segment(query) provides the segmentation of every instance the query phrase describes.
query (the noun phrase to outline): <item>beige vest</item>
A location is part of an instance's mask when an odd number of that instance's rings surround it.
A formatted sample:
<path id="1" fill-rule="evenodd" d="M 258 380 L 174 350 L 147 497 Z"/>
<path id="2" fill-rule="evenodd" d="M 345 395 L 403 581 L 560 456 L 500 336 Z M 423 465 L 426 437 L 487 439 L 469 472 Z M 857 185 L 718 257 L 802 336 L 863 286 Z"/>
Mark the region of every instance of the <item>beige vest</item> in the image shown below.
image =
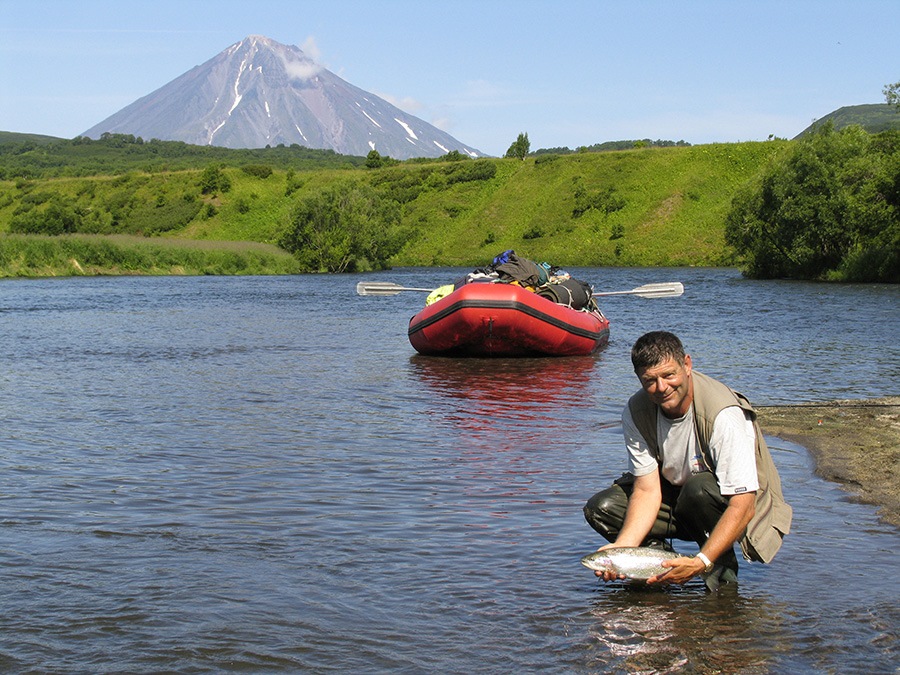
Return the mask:
<path id="1" fill-rule="evenodd" d="M 756 495 L 755 514 L 739 541 L 745 559 L 767 563 L 771 561 L 781 546 L 783 537 L 789 533 L 792 517 L 792 509 L 784 500 L 779 476 L 756 419 L 756 414 L 746 397 L 717 381 L 694 370 L 692 374 L 694 419 L 697 438 L 707 466 L 715 468 L 709 447 L 715 418 L 725 407 L 740 406 L 752 419 L 756 435 L 756 461 L 759 489 Z M 655 456 L 661 461 L 657 435 L 657 417 L 659 409 L 649 398 L 642 388 L 628 402 L 634 423 Z"/>

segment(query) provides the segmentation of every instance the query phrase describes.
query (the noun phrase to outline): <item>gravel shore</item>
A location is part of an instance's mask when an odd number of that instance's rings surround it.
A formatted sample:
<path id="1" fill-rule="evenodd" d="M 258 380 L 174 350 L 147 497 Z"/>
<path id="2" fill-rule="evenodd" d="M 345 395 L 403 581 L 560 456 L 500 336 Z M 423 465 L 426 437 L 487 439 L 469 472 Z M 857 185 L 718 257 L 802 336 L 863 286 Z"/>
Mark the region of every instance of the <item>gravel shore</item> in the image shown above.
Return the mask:
<path id="1" fill-rule="evenodd" d="M 859 501 L 877 506 L 880 517 L 889 524 L 900 527 L 900 476 L 897 471 L 900 458 L 900 396 L 866 400 L 840 400 L 822 404 L 801 404 L 793 406 L 756 406 L 760 424 L 764 434 L 789 440 L 807 448 L 815 461 L 816 473 L 826 479 L 840 483 Z"/>

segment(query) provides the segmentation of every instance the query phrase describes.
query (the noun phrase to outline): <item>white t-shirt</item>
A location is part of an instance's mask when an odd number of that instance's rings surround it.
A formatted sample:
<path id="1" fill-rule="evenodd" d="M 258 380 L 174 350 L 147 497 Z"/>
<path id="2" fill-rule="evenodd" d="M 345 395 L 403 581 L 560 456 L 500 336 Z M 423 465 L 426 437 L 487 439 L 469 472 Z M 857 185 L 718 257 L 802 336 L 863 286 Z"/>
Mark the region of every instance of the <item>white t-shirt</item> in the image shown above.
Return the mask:
<path id="1" fill-rule="evenodd" d="M 715 419 L 710 442 L 710 453 L 715 465 L 715 473 L 721 494 L 726 496 L 759 490 L 755 457 L 755 434 L 753 423 L 739 406 L 730 406 L 723 409 Z M 672 420 L 661 414 L 657 415 L 657 437 L 661 448 L 663 461 L 661 471 L 664 478 L 674 485 L 683 485 L 692 474 L 711 470 L 705 464 L 696 435 L 692 405 L 684 417 Z M 647 475 L 659 466 L 649 447 L 635 425 L 627 405 L 622 416 L 624 434 L 629 456 L 630 470 L 636 476 Z"/>

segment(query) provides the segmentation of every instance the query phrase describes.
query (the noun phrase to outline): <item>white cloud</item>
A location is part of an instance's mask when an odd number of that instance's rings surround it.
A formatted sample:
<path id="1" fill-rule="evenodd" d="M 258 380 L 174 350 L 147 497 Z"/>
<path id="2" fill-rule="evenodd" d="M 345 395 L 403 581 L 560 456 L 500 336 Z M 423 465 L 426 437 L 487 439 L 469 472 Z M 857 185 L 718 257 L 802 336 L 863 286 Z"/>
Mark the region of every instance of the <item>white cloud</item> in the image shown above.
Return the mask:
<path id="1" fill-rule="evenodd" d="M 283 59 L 284 66 L 286 74 L 292 79 L 305 80 L 313 79 L 322 69 L 319 65 L 311 61 L 300 61 Z"/>
<path id="2" fill-rule="evenodd" d="M 300 48 L 308 57 L 314 61 L 319 62 L 321 61 L 321 52 L 317 44 L 314 36 L 308 36 Z"/>
<path id="3" fill-rule="evenodd" d="M 304 42 L 301 48 L 306 59 L 295 59 L 289 56 L 287 57 L 282 56 L 282 60 L 286 74 L 292 79 L 303 80 L 308 80 L 314 78 L 324 68 L 320 63 L 321 53 L 313 36 L 309 36 Z"/>

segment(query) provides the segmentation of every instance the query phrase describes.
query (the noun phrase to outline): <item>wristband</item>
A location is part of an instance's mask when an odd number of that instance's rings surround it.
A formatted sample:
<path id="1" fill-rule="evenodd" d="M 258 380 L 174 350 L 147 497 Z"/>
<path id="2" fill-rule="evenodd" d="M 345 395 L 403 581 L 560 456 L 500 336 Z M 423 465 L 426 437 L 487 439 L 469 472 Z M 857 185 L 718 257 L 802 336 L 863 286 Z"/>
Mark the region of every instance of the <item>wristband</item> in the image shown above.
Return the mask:
<path id="1" fill-rule="evenodd" d="M 698 552 L 695 557 L 700 559 L 704 563 L 705 567 L 704 572 L 707 573 L 711 572 L 713 567 L 713 563 L 703 552 Z"/>

